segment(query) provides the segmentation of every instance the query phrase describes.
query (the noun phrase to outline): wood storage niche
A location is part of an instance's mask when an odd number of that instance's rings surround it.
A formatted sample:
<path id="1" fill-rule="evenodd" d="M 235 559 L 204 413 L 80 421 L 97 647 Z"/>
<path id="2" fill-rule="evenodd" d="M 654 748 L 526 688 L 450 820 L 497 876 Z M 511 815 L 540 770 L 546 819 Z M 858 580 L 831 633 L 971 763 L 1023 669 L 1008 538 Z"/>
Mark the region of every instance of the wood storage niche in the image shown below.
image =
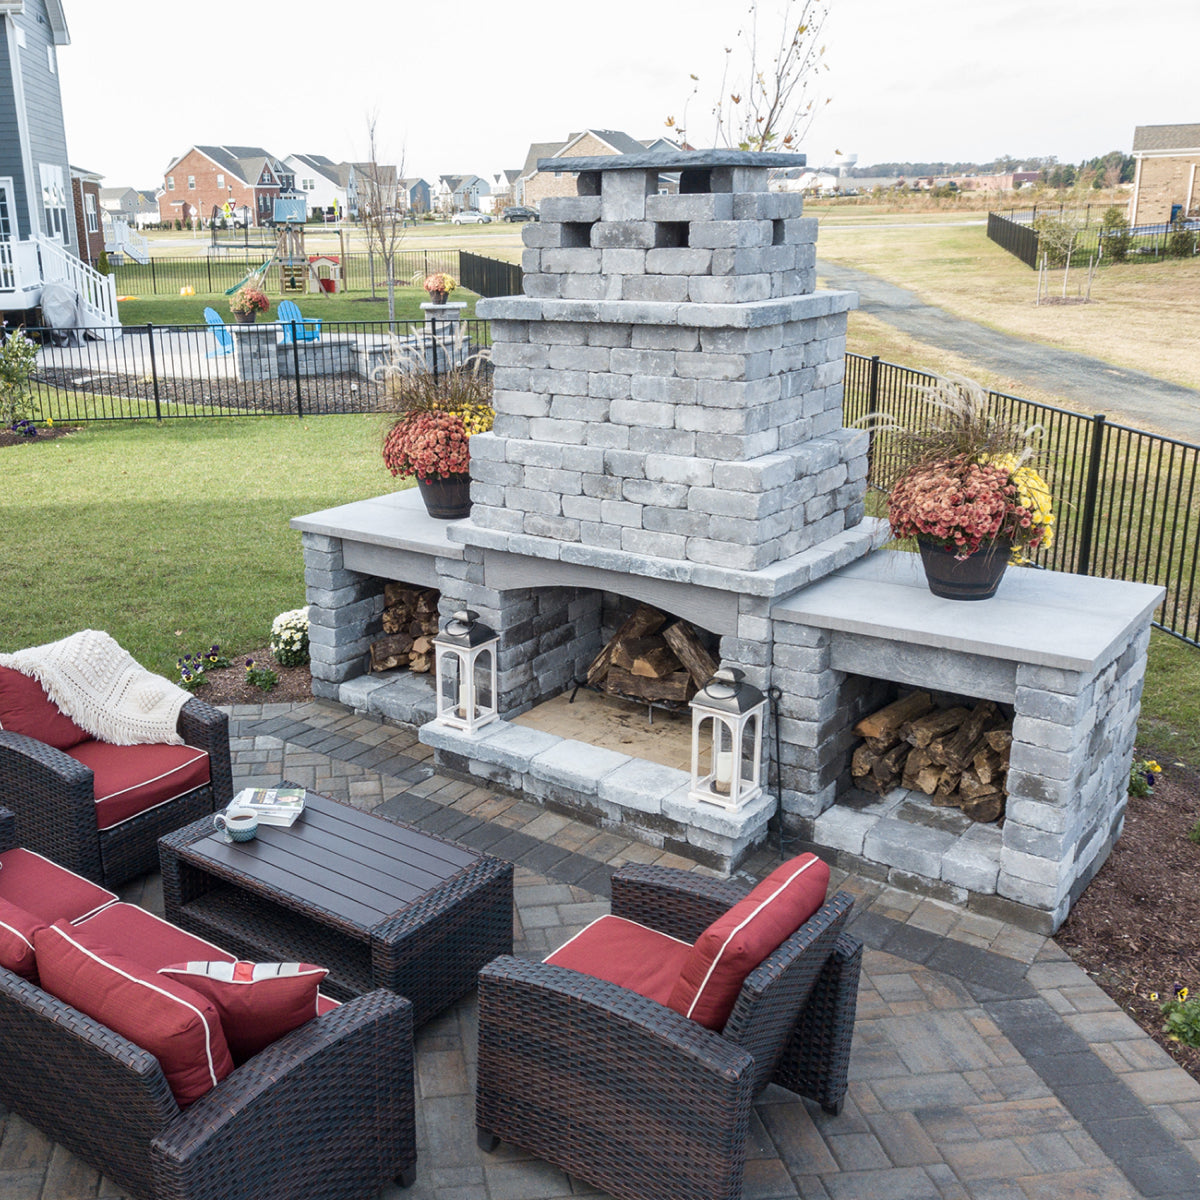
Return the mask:
<path id="1" fill-rule="evenodd" d="M 991 701 L 971 701 L 916 689 L 860 719 L 851 731 L 863 740 L 854 750 L 851 761 L 852 784 L 857 788 L 882 795 L 900 787 L 928 796 L 935 807 L 956 807 L 978 822 L 1003 820 L 1006 795 L 1005 784 L 1012 738 L 1012 713 Z"/>
<path id="2" fill-rule="evenodd" d="M 418 587 L 399 582 L 387 582 L 384 593 L 385 606 L 382 616 L 383 635 L 370 645 L 370 671 L 376 672 L 405 668 L 415 673 L 429 673 L 434 667 L 433 639 L 438 631 L 438 605 L 440 593 L 435 588 Z"/>

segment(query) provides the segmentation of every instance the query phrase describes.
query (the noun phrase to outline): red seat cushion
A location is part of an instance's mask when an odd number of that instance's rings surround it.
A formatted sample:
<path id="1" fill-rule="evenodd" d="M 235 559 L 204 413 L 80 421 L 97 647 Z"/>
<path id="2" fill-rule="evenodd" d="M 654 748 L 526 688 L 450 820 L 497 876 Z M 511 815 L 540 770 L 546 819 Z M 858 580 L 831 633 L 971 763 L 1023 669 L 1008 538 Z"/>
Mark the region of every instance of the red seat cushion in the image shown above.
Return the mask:
<path id="1" fill-rule="evenodd" d="M 701 934 L 682 969 L 668 1002 L 670 1007 L 713 1030 L 723 1029 L 747 976 L 819 909 L 826 896 L 830 868 L 812 854 L 803 854 L 779 866 L 739 902 Z"/>
<path id="2" fill-rule="evenodd" d="M 155 1056 L 179 1105 L 184 1108 L 205 1094 L 235 1069 L 214 1004 L 190 988 L 158 975 L 110 947 L 87 931 L 90 922 L 78 927 L 59 922 L 35 935 L 38 969 L 44 989 Z"/>
<path id="3" fill-rule="evenodd" d="M 0 853 L 0 965 L 32 981 L 37 980 L 34 950 L 34 934 L 59 919 L 77 920 L 117 900 L 115 894 L 31 851 L 16 848 Z"/>
<path id="4" fill-rule="evenodd" d="M 177 980 L 208 998 L 215 1004 L 235 1062 L 240 1064 L 282 1036 L 318 1015 L 318 989 L 328 972 L 323 968 L 303 963 L 269 963 L 191 961 L 161 968 L 159 974 Z"/>
<path id="5" fill-rule="evenodd" d="M 31 737 L 61 750 L 66 750 L 89 739 L 91 735 L 77 725 L 57 708 L 36 679 L 12 668 L 0 666 L 0 729 Z"/>
<path id="6" fill-rule="evenodd" d="M 684 962 L 693 949 L 689 944 L 621 917 L 607 915 L 597 919 L 544 960 L 548 964 L 570 969 L 617 984 L 663 1004 L 667 1003 Z"/>
<path id="7" fill-rule="evenodd" d="M 209 758 L 206 752 L 186 745 L 146 744 L 123 746 L 92 740 L 73 747 L 67 753 L 93 771 L 98 828 L 106 829 L 210 782 Z"/>
<path id="8" fill-rule="evenodd" d="M 77 922 L 76 927 L 87 932 L 88 939 L 101 941 L 107 946 L 151 971 L 179 962 L 198 959 L 234 962 L 236 957 L 202 938 L 193 935 L 133 904 L 120 902 L 103 909 L 83 922 Z"/>

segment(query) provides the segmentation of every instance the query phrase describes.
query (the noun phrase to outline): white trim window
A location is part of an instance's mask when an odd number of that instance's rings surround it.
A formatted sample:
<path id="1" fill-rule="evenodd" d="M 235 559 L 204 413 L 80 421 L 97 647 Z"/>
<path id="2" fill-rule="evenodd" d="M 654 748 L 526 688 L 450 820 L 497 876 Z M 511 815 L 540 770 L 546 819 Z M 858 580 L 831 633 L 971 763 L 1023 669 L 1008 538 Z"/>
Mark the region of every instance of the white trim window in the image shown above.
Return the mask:
<path id="1" fill-rule="evenodd" d="M 188 175 L 188 190 L 196 190 L 196 177 L 193 175 Z"/>
<path id="2" fill-rule="evenodd" d="M 97 209 L 96 196 L 89 192 L 83 192 L 86 231 L 90 234 L 99 232 L 99 219 Z"/>
<path id="3" fill-rule="evenodd" d="M 173 175 L 167 175 L 167 190 L 171 191 L 175 190 L 175 181 Z"/>
<path id="4" fill-rule="evenodd" d="M 223 173 L 218 173 L 216 177 L 216 185 L 218 189 L 224 189 L 226 185 L 225 182 L 225 177 Z"/>
<path id="5" fill-rule="evenodd" d="M 54 240 L 66 243 L 67 239 L 68 224 L 67 209 L 67 195 L 64 183 L 64 172 L 62 166 L 55 164 L 40 163 L 39 167 L 42 196 L 44 227 L 45 234 Z"/>

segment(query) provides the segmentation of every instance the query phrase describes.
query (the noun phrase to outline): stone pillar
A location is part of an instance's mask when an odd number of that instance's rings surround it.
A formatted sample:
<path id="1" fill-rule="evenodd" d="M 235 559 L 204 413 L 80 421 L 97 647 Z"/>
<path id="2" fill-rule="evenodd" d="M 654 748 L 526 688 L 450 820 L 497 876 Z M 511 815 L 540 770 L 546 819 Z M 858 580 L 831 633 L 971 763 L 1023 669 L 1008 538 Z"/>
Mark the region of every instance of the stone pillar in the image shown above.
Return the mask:
<path id="1" fill-rule="evenodd" d="M 428 371 L 441 373 L 463 364 L 468 356 L 469 350 L 465 342 L 461 322 L 463 312 L 467 306 L 465 302 L 448 302 L 444 304 L 424 303 L 420 306 L 425 315 L 425 366 Z"/>
<path id="2" fill-rule="evenodd" d="M 235 378 L 255 382 L 279 378 L 279 368 L 277 352 L 277 325 L 234 324 L 227 327 L 233 339 Z"/>

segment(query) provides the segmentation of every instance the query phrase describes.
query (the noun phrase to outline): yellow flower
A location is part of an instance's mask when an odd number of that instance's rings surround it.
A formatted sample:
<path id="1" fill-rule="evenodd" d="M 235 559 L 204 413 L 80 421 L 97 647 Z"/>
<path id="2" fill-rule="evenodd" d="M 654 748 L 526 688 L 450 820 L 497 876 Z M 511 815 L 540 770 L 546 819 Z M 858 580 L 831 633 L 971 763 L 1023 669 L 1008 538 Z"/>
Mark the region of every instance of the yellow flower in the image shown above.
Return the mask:
<path id="1" fill-rule="evenodd" d="M 1159 1001 L 1159 994 L 1156 992 L 1151 992 L 1149 995 L 1149 999 L 1153 1002 Z"/>
<path id="2" fill-rule="evenodd" d="M 1155 760 L 1148 760 L 1145 765 L 1145 769 L 1155 774 L 1161 773 L 1162 768 Z"/>
<path id="3" fill-rule="evenodd" d="M 1181 1002 L 1186 1001 L 1190 990 L 1185 986 L 1184 986 L 1177 989 L 1175 998 Z"/>

